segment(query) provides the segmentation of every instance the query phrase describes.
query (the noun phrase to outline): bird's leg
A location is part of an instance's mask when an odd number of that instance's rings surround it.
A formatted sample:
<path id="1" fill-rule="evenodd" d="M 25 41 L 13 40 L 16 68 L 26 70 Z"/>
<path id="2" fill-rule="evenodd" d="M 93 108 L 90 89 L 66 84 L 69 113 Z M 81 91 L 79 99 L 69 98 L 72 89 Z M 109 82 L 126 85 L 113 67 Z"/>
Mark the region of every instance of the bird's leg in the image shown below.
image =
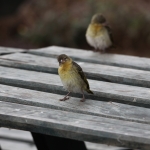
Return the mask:
<path id="1" fill-rule="evenodd" d="M 104 54 L 105 52 L 105 50 L 101 50 L 101 53 Z"/>
<path id="2" fill-rule="evenodd" d="M 93 51 L 96 52 L 97 52 L 97 48 L 94 48 Z"/>
<path id="3" fill-rule="evenodd" d="M 79 101 L 84 102 L 85 100 L 84 92 L 82 90 L 83 98 Z"/>
<path id="4" fill-rule="evenodd" d="M 105 52 L 105 50 L 101 49 L 99 49 L 100 54 L 104 54 Z"/>
<path id="5" fill-rule="evenodd" d="M 98 47 L 97 49 L 96 47 L 94 52 L 98 52 Z"/>
<path id="6" fill-rule="evenodd" d="M 70 92 L 62 99 L 60 99 L 60 101 L 64 101 L 69 99 L 69 96 L 68 95 L 72 92 Z"/>

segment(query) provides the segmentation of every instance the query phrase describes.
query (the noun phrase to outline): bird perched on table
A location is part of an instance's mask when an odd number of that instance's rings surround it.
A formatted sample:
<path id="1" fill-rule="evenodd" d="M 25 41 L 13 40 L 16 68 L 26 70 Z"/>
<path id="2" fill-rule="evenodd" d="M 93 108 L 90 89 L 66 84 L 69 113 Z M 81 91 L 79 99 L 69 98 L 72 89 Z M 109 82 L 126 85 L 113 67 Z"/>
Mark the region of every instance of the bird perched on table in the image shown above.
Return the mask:
<path id="1" fill-rule="evenodd" d="M 86 33 L 86 39 L 90 46 L 94 47 L 96 52 L 97 51 L 105 52 L 105 50 L 111 47 L 113 47 L 113 42 L 112 33 L 110 27 L 107 25 L 106 20 L 103 15 L 99 14 L 96 14 L 92 17 L 91 22 L 88 27 Z"/>
<path id="2" fill-rule="evenodd" d="M 83 71 L 82 72 L 82 68 L 68 56 L 64 54 L 60 54 L 62 55 L 59 55 L 57 59 L 58 59 L 59 64 L 58 73 L 60 77 L 64 87 L 69 93 L 62 99 L 59 100 L 64 101 L 70 98 L 68 96 L 71 92 L 78 93 L 82 93 L 83 95 L 83 97 L 81 101 L 84 102 L 85 100 L 84 91 L 88 92 L 89 93 L 93 94 L 93 93 L 90 89 L 89 84 Z"/>

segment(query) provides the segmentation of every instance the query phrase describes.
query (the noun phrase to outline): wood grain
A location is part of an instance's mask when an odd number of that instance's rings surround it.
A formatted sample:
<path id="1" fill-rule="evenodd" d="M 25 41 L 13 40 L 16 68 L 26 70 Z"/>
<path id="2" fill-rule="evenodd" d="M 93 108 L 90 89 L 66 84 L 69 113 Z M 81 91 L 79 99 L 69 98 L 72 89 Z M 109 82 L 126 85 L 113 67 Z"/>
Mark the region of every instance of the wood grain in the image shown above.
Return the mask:
<path id="1" fill-rule="evenodd" d="M 2 148 L 7 150 L 12 150 L 12 148 L 13 146 L 13 149 L 18 150 L 37 150 L 37 149 L 34 144 L 33 142 L 33 138 L 31 136 L 30 132 L 19 130 L 11 129 L 11 130 L 7 128 L 0 128 L 0 139 L 1 143 L 0 143 Z M 102 144 L 87 142 L 85 142 L 86 146 L 88 150 L 130 150 L 125 148 L 121 147 L 118 147 Z M 12 140 L 11 142 L 10 144 L 10 140 Z"/>
<path id="2" fill-rule="evenodd" d="M 132 122 L 113 119 L 95 116 L 74 113 L 65 111 L 49 109 L 37 107 L 18 104 L 5 102 L 0 102 L 0 123 L 1 127 L 6 126 L 4 127 L 9 127 L 17 129 L 25 130 L 34 132 L 39 133 L 69 138 L 74 139 L 99 143 L 103 143 L 111 145 L 124 146 L 134 148 L 142 148 L 142 150 L 149 150 L 150 144 L 150 129 L 149 125 Z M 20 111 L 17 110 L 20 109 Z"/>
<path id="3" fill-rule="evenodd" d="M 0 47 L 0 55 L 8 54 L 12 53 L 21 52 L 26 52 L 26 50 L 17 48 L 4 47 Z"/>
<path id="4" fill-rule="evenodd" d="M 92 95 L 86 94 L 86 98 L 89 98 L 94 100 L 105 101 L 113 101 L 121 103 L 124 103 L 132 105 L 142 106 L 146 107 L 150 107 L 150 102 L 149 98 L 150 96 L 150 92 L 149 88 L 145 88 L 133 86 L 119 84 L 106 82 L 101 81 L 89 80 L 89 82 L 91 89 L 94 93 L 94 95 Z M 0 83 L 3 84 L 11 85 L 36 90 L 54 93 L 61 94 L 66 94 L 65 90 L 63 89 L 62 84 L 58 75 L 51 74 L 25 70 L 3 67 L 0 66 Z M 81 94 L 75 93 L 71 95 L 77 97 L 81 97 Z"/>
<path id="5" fill-rule="evenodd" d="M 92 99 L 87 99 L 84 103 L 80 102 L 80 98 L 71 97 L 68 101 L 63 102 L 59 101 L 63 96 L 61 95 L 36 91 L 20 88 L 3 85 L 0 85 L 0 99 L 1 101 L 17 103 L 27 105 L 41 107 L 55 109 L 84 114 L 87 114 L 96 116 L 100 116 L 108 118 L 114 118 L 116 119 L 129 121 L 142 123 L 149 124 L 150 124 L 150 109 L 146 108 L 132 106 L 123 104 L 106 102 L 91 100 Z"/>
<path id="6" fill-rule="evenodd" d="M 114 66 L 118 66 L 126 68 L 132 68 L 142 70 L 150 71 L 150 59 L 148 58 L 141 57 L 129 56 L 113 54 L 103 54 L 92 52 L 93 51 L 82 50 L 71 48 L 62 47 L 54 46 L 50 46 L 52 47 L 43 48 L 36 50 L 31 50 L 27 52 L 30 53 L 37 55 L 49 57 L 55 57 L 61 54 L 66 54 L 70 56 L 76 60 L 84 62 L 88 62 L 92 63 L 103 64 Z"/>
<path id="7" fill-rule="evenodd" d="M 150 59 L 130 56 L 111 54 L 100 54 L 89 51 L 87 51 L 53 46 L 37 50 L 32 50 L 25 54 L 26 50 L 0 47 L 0 59 L 0 127 L 5 127 L 29 131 L 39 133 L 91 142 L 108 144 L 109 145 L 122 146 L 146 150 L 150 149 L 150 97 Z M 67 92 L 63 88 L 59 77 L 57 74 L 58 63 L 56 57 L 62 53 L 64 53 L 72 57 L 82 67 L 88 78 L 90 78 L 89 82 L 91 89 L 94 93 L 94 96 L 86 94 L 87 99 L 84 103 L 80 102 L 81 94 L 75 93 L 72 96 L 68 101 L 62 102 L 58 100 Z M 5 54 L 16 53 L 4 56 L 4 55 Z"/>
<path id="8" fill-rule="evenodd" d="M 92 63 L 80 62 L 77 61 L 77 62 L 83 69 L 83 70 L 88 78 L 91 79 L 103 81 L 118 83 L 124 84 L 133 85 L 144 87 L 150 87 L 150 72 L 148 71 L 139 70 L 126 68 L 117 67 L 105 65 L 95 64 L 93 65 Z M 33 55 L 24 53 L 14 53 L 16 54 L 5 55 L 0 57 L 0 65 L 3 66 L 18 68 L 22 69 L 31 70 L 37 71 L 50 73 L 55 74 L 57 74 L 58 67 L 58 63 L 56 58 L 50 58 L 38 56 Z"/>

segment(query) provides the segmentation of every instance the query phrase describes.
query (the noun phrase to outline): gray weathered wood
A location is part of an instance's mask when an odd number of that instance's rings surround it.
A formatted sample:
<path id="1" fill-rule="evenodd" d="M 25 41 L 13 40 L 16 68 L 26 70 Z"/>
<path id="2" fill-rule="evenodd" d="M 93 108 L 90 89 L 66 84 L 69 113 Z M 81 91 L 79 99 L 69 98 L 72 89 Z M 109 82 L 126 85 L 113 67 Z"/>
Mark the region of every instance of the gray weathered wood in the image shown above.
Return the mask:
<path id="1" fill-rule="evenodd" d="M 0 55 L 13 53 L 20 52 L 26 52 L 26 50 L 17 48 L 13 48 L 5 47 L 0 47 Z"/>
<path id="2" fill-rule="evenodd" d="M 104 54 L 96 53 L 91 51 L 75 49 L 71 48 L 60 47 L 56 46 L 50 46 L 52 47 L 43 48 L 36 50 L 31 50 L 27 52 L 30 53 L 37 55 L 51 57 L 55 57 L 61 54 L 66 54 L 70 56 L 76 60 L 87 62 L 101 64 L 105 64 L 113 66 L 118 66 L 128 68 L 133 68 L 143 70 L 150 71 L 150 59 L 148 58 L 141 57 L 129 56 L 113 54 Z"/>
<path id="3" fill-rule="evenodd" d="M 110 118 L 115 118 L 115 119 L 131 121 L 136 122 L 148 124 L 150 124 L 150 109 L 146 108 L 132 106 L 123 104 L 106 102 L 96 101 L 87 99 L 84 103 L 80 102 L 79 98 L 72 97 L 67 101 L 63 102 L 59 101 L 63 96 L 61 95 L 36 91 L 20 88 L 3 85 L 0 85 L 0 101 L 3 101 L 17 103 L 33 106 L 48 108 L 62 110 L 74 112 L 83 114 L 87 114 L 96 116 L 100 116 Z"/>
<path id="4" fill-rule="evenodd" d="M 0 128 L 0 144 L 3 149 L 3 150 L 7 149 L 5 150 L 12 150 L 12 148 L 13 146 L 13 149 L 18 150 L 37 150 L 37 149 L 34 144 L 30 132 L 19 130 L 4 128 Z M 128 149 L 113 146 L 102 144 L 87 142 L 85 142 L 86 146 L 88 150 L 105 150 L 103 149 L 108 150 L 126 150 Z M 13 142 L 12 140 L 10 144 L 10 140 L 12 139 L 13 139 Z M 4 142 L 2 141 L 4 138 Z"/>
<path id="5" fill-rule="evenodd" d="M 142 150 L 149 150 L 150 146 L 150 126 L 145 124 L 135 123 L 131 122 L 107 118 L 88 115 L 80 114 L 69 112 L 57 110 L 43 108 L 24 105 L 4 102 L 0 102 L 0 125 L 17 129 L 25 130 L 40 133 L 52 135 L 74 139 L 99 143 L 102 143 L 120 146 L 125 146 L 133 148 L 142 148 Z M 20 111 L 17 110 L 20 109 Z"/>
<path id="6" fill-rule="evenodd" d="M 133 86 L 117 84 L 113 83 L 98 81 L 93 80 L 89 80 L 89 82 L 91 89 L 94 93 L 94 95 L 86 95 L 86 98 L 94 99 L 102 101 L 113 101 L 130 104 L 133 105 L 137 105 L 146 107 L 150 107 L 150 92 L 149 88 L 145 88 Z M 65 90 L 62 88 L 62 84 L 58 75 L 51 74 L 25 70 L 3 67 L 0 66 L 0 83 L 10 85 L 26 88 L 34 89 L 36 90 L 49 92 L 61 94 L 66 94 Z M 81 96 L 80 94 L 72 94 L 76 97 Z"/>
<path id="7" fill-rule="evenodd" d="M 83 62 L 77 62 L 83 69 L 87 77 L 91 79 L 119 83 L 133 85 L 145 87 L 150 87 L 150 72 L 148 71 L 138 70 L 125 68 L 110 66 L 106 65 L 94 64 Z M 14 53 L 16 54 L 5 55 L 0 57 L 0 65 L 5 66 L 19 68 L 23 69 L 39 71 L 44 72 L 53 73 L 57 74 L 58 67 L 58 63 L 56 58 L 50 58 L 32 55 L 24 53 Z"/>
<path id="8" fill-rule="evenodd" d="M 83 69 L 88 78 L 96 80 L 102 80 L 106 81 L 119 83 L 133 85 L 146 87 L 150 87 L 150 73 L 149 71 L 145 71 L 132 69 L 117 67 L 110 66 L 97 64 L 94 65 L 90 63 L 81 62 L 77 62 Z M 28 54 L 16 53 L 14 54 L 13 54 L 2 56 L 0 58 L 0 65 L 12 67 L 25 69 L 39 71 L 47 72 L 56 74 L 58 69 L 58 63 L 56 59 L 57 58 L 50 58 L 32 55 Z"/>
<path id="9" fill-rule="evenodd" d="M 5 127 L 25 130 L 40 133 L 86 141 L 136 148 L 144 150 L 150 150 L 150 110 L 142 107 L 150 107 L 150 92 L 148 88 L 136 87 L 139 86 L 150 87 L 149 69 L 150 71 L 150 60 L 145 58 L 141 58 L 129 56 L 105 54 L 101 55 L 91 52 L 79 50 L 72 50 L 64 48 L 55 47 L 51 47 L 50 50 L 33 50 L 28 52 L 36 55 L 26 54 L 19 54 L 19 53 L 1 57 L 0 62 L 0 83 L 4 85 L 0 85 L 0 126 Z M 76 97 L 71 97 L 69 101 L 61 102 L 57 99 L 63 98 L 63 95 L 57 95 L 66 93 L 63 89 L 59 78 L 56 74 L 58 65 L 56 58 L 61 52 L 67 54 L 80 61 L 79 63 L 89 78 L 94 79 L 94 80 L 89 80 L 90 86 L 95 95 L 86 95 L 87 100 L 83 104 L 79 100 L 80 94 L 72 94 Z M 104 80 L 110 82 L 95 81 L 95 80 Z M 114 101 L 120 103 L 113 103 L 105 101 Z M 125 84 L 131 84 L 136 86 L 123 85 Z M 35 56 L 37 55 L 42 55 L 47 57 Z M 27 52 L 23 50 L 17 52 Z M 5 54 L 0 52 L 1 55 Z"/>

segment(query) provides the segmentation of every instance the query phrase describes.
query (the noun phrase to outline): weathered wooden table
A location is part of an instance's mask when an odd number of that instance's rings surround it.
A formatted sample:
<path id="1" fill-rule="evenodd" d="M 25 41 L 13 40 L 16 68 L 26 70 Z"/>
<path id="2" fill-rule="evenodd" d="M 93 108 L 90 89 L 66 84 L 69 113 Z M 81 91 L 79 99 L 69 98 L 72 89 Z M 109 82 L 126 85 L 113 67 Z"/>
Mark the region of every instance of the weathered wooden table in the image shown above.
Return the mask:
<path id="1" fill-rule="evenodd" d="M 150 88 L 150 59 L 137 57 L 111 54 L 102 54 L 102 55 L 89 51 L 52 46 L 52 47 L 28 51 L 26 50 L 6 48 L 1 47 L 0 52 L 0 126 L 5 127 L 24 130 L 32 132 L 36 144 L 39 150 L 46 150 L 51 148 L 56 149 L 61 146 L 64 149 L 69 149 L 71 145 L 71 150 L 78 149 L 86 149 L 84 143 L 81 141 L 89 141 L 97 143 L 102 143 L 133 148 L 140 148 L 143 150 L 150 150 Z M 87 100 L 83 103 L 80 101 L 81 94 L 73 94 L 70 100 L 63 102 L 58 100 L 67 92 L 63 88 L 59 77 L 57 73 L 58 64 L 56 56 L 63 53 L 69 55 L 82 67 L 86 75 L 89 79 L 91 89 L 94 93 L 94 95 L 86 95 Z"/>

